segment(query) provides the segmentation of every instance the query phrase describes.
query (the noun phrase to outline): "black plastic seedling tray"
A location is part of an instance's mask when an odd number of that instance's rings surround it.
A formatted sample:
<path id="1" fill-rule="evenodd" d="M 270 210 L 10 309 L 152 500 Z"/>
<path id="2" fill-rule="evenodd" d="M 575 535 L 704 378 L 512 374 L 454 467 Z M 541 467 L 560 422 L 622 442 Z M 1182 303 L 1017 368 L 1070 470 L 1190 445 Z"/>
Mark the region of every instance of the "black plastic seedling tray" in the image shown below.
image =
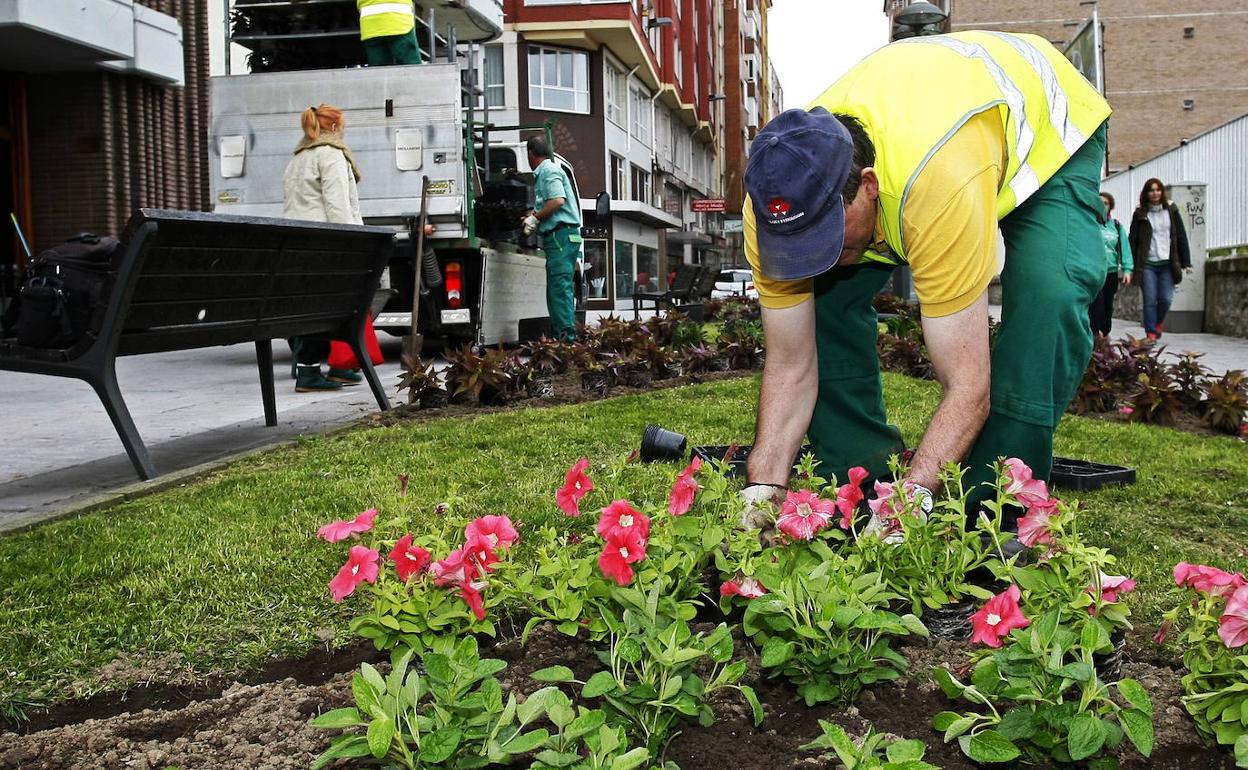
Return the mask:
<path id="1" fill-rule="evenodd" d="M 1101 464 L 1093 462 L 1059 457 L 1054 457 L 1050 480 L 1051 486 L 1074 491 L 1088 491 L 1098 489 L 1109 484 L 1130 485 L 1136 483 L 1136 471 L 1132 468 Z"/>

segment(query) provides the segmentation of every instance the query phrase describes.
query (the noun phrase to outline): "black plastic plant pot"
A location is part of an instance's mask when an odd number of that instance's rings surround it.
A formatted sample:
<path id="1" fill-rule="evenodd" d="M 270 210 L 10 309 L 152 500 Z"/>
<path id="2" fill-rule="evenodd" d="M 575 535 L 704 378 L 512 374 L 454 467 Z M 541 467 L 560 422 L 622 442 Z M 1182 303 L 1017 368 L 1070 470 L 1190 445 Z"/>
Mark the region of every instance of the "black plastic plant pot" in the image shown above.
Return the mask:
<path id="1" fill-rule="evenodd" d="M 505 390 L 491 386 L 482 387 L 478 395 L 478 401 L 483 406 L 502 406 L 507 404 L 509 400 L 508 395 Z"/>
<path id="2" fill-rule="evenodd" d="M 610 378 L 606 373 L 590 372 L 585 372 L 581 374 L 581 386 L 583 390 L 602 397 L 607 396 L 610 388 Z"/>
<path id="3" fill-rule="evenodd" d="M 625 384 L 631 387 L 644 389 L 648 388 L 652 385 L 653 377 L 652 373 L 646 369 L 636 369 L 628 372 L 624 377 Z"/>
<path id="4" fill-rule="evenodd" d="M 644 462 L 651 462 L 665 460 L 682 460 L 685 455 L 687 444 L 686 437 L 678 433 L 664 429 L 657 425 L 651 424 L 644 428 L 640 450 L 640 459 Z"/>
<path id="5" fill-rule="evenodd" d="M 1136 469 L 1054 456 L 1050 480 L 1051 486 L 1074 491 L 1091 491 L 1111 484 L 1130 485 L 1136 482 Z"/>
<path id="6" fill-rule="evenodd" d="M 959 602 L 948 604 L 935 609 L 925 608 L 920 618 L 932 636 L 940 639 L 952 641 L 966 641 L 972 633 L 971 617 L 977 609 L 975 599 L 966 599 Z"/>
<path id="7" fill-rule="evenodd" d="M 447 391 L 439 388 L 440 389 L 429 389 L 425 390 L 420 394 L 419 402 L 421 409 L 433 409 L 445 407 L 449 404 L 449 395 Z"/>
<path id="8" fill-rule="evenodd" d="M 728 475 L 734 477 L 744 477 L 747 471 L 746 467 L 749 455 L 752 449 L 752 445 L 741 445 L 736 447 L 729 463 Z M 700 446 L 692 448 L 691 457 L 700 457 L 705 463 L 714 460 L 723 460 L 729 448 L 728 446 Z"/>
<path id="9" fill-rule="evenodd" d="M 1098 678 L 1105 683 L 1115 683 L 1121 679 L 1121 671 L 1125 642 L 1125 630 L 1117 629 L 1111 634 L 1110 639 L 1113 649 L 1108 653 L 1093 655 L 1093 662 Z"/>
<path id="10" fill-rule="evenodd" d="M 681 362 L 673 362 L 664 365 L 664 370 L 663 379 L 675 378 L 679 378 L 683 376 L 684 372 L 683 366 Z"/>
<path id="11" fill-rule="evenodd" d="M 552 378 L 548 377 L 538 377 L 530 381 L 526 386 L 527 395 L 532 398 L 546 398 L 553 397 L 555 393 L 554 383 Z"/>

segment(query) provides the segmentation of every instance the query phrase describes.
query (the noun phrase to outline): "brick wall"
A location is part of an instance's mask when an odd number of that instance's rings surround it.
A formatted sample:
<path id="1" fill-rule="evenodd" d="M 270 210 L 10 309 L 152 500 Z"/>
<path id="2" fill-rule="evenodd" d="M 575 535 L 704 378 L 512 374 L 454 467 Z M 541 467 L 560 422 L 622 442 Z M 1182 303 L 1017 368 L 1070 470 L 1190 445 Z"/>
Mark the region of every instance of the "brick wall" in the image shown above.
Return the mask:
<path id="1" fill-rule="evenodd" d="M 207 5 L 199 0 L 148 0 L 142 4 L 177 18 L 182 25 L 186 85 L 182 88 L 165 87 L 139 77 L 97 72 L 34 75 L 27 77 L 29 142 L 34 241 L 37 249 L 47 248 L 80 231 L 118 235 L 136 207 L 164 207 L 203 210 L 209 208 L 207 167 L 208 77 Z"/>
<path id="2" fill-rule="evenodd" d="M 1248 112 L 1248 49 L 1242 42 L 1248 35 L 1248 8 L 1242 0 L 1186 0 L 1181 3 L 1140 2 L 1136 0 L 1100 0 L 1099 9 L 1104 28 L 1106 96 L 1114 109 L 1109 138 L 1110 166 L 1114 171 L 1141 162 L 1187 139 Z M 951 23 L 954 31 L 977 28 L 1034 33 L 1064 45 L 1091 11 L 1076 0 L 979 0 L 953 3 Z M 1186 99 L 1194 101 L 1192 109 L 1183 108 Z M 1186 27 L 1192 27 L 1191 37 L 1184 36 Z"/>

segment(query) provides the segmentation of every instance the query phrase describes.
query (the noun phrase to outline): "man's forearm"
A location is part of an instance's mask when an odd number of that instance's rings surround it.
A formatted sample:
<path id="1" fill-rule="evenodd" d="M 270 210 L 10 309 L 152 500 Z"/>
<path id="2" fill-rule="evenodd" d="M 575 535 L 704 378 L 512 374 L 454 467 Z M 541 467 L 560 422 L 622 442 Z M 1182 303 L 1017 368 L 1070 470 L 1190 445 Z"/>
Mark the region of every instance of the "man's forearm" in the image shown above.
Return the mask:
<path id="1" fill-rule="evenodd" d="M 563 205 L 565 199 L 559 198 L 555 198 L 546 201 L 542 208 L 534 214 L 539 220 L 544 221 L 555 214 Z"/>
<path id="2" fill-rule="evenodd" d="M 985 424 L 989 411 L 989 399 L 987 394 L 967 392 L 963 393 L 946 393 L 932 419 L 913 458 L 907 478 L 933 491 L 938 490 L 940 468 L 950 461 L 960 461 L 967 455 Z"/>
<path id="3" fill-rule="evenodd" d="M 748 478 L 751 483 L 786 485 L 792 469 L 792 463 L 809 426 L 817 394 L 818 383 L 816 363 L 813 359 L 790 365 L 768 357 L 762 381 L 754 447 L 748 463 Z"/>

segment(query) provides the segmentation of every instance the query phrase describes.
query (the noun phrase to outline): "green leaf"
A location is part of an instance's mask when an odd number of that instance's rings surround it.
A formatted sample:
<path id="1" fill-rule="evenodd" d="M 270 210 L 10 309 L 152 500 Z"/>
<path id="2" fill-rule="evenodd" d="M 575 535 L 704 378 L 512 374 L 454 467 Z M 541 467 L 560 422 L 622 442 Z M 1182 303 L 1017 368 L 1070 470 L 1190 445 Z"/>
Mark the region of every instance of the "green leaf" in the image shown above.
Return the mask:
<path id="1" fill-rule="evenodd" d="M 739 688 L 743 696 L 749 704 L 751 708 L 754 720 L 754 724 L 757 726 L 761 724 L 764 718 L 764 712 L 761 704 L 755 692 L 752 687 L 743 685 Z"/>
<path id="2" fill-rule="evenodd" d="M 598 730 L 605 722 L 605 713 L 600 709 L 586 710 L 582 706 L 582 712 L 577 718 L 573 720 L 563 732 L 563 736 L 569 740 L 575 740 Z"/>
<path id="3" fill-rule="evenodd" d="M 1238 738 L 1234 745 L 1234 755 L 1236 762 L 1236 767 L 1241 768 L 1248 768 L 1248 732 Z"/>
<path id="4" fill-rule="evenodd" d="M 922 759 L 926 750 L 924 743 L 919 740 L 900 740 L 888 746 L 886 750 L 886 756 L 889 762 L 893 763 L 914 762 Z"/>
<path id="5" fill-rule="evenodd" d="M 564 695 L 554 686 L 540 689 L 529 695 L 525 701 L 517 707 L 517 715 L 522 723 L 527 724 L 533 721 L 545 713 L 553 698 Z"/>
<path id="6" fill-rule="evenodd" d="M 901 615 L 901 622 L 904 627 L 913 634 L 923 637 L 929 637 L 929 631 L 919 618 L 912 614 Z"/>
<path id="7" fill-rule="evenodd" d="M 614 759 L 611 765 L 611 770 L 633 770 L 642 765 L 650 759 L 650 755 L 647 749 L 643 747 L 639 747 L 633 749 L 622 755 Z"/>
<path id="8" fill-rule="evenodd" d="M 546 741 L 550 737 L 549 732 L 545 729 L 536 729 L 523 734 L 519 735 L 504 745 L 504 751 L 511 755 L 525 754 L 531 752 Z"/>
<path id="9" fill-rule="evenodd" d="M 1118 720 L 1123 729 L 1140 754 L 1146 758 L 1150 756 L 1154 745 L 1154 727 L 1150 715 L 1138 709 L 1129 709 L 1118 712 Z"/>
<path id="10" fill-rule="evenodd" d="M 1067 740 L 1067 747 L 1073 761 L 1078 761 L 1096 754 L 1103 746 L 1108 733 L 1100 718 L 1090 713 L 1084 713 L 1077 714 L 1070 723 L 1069 732 Z"/>
<path id="11" fill-rule="evenodd" d="M 947 726 L 945 730 L 943 740 L 947 743 L 957 737 L 961 736 L 975 724 L 979 719 L 978 715 L 962 716 Z"/>
<path id="12" fill-rule="evenodd" d="M 1077 661 L 1061 666 L 1054 673 L 1058 676 L 1073 680 L 1079 682 L 1088 682 L 1092 680 L 1095 673 L 1093 667 L 1085 662 Z"/>
<path id="13" fill-rule="evenodd" d="M 963 736 L 958 740 L 964 753 L 976 762 L 985 763 L 995 763 L 1008 762 L 1020 756 L 1020 752 L 1016 745 L 996 731 L 989 729 L 970 736 Z"/>
<path id="14" fill-rule="evenodd" d="M 940 667 L 932 670 L 932 675 L 948 698 L 955 699 L 959 698 L 966 689 L 965 685 L 958 682 L 946 668 Z"/>
<path id="15" fill-rule="evenodd" d="M 944 711 L 938 713 L 933 719 L 932 728 L 939 732 L 943 732 L 949 728 L 952 724 L 963 716 L 958 713 L 950 711 Z"/>
<path id="16" fill-rule="evenodd" d="M 435 764 L 443 762 L 452 756 L 460 744 L 463 736 L 462 731 L 457 727 L 448 727 L 436 731 L 422 738 L 420 748 L 420 758 L 424 763 Z"/>
<path id="17" fill-rule="evenodd" d="M 1153 706 L 1150 698 L 1145 688 L 1138 681 L 1131 679 L 1122 679 L 1117 684 L 1118 691 L 1132 706 L 1150 716 L 1153 712 Z"/>
<path id="18" fill-rule="evenodd" d="M 793 643 L 777 637 L 769 637 L 762 647 L 761 665 L 766 668 L 776 667 L 783 664 L 792 656 L 794 647 Z"/>
<path id="19" fill-rule="evenodd" d="M 568 666 L 557 665 L 538 670 L 529 675 L 531 678 L 540 682 L 572 682 L 575 678 L 574 673 Z"/>
<path id="20" fill-rule="evenodd" d="M 384 680 L 380 673 L 370 663 L 363 663 L 361 666 L 361 674 L 365 682 L 379 695 L 386 692 L 386 685 Z"/>
<path id="21" fill-rule="evenodd" d="M 330 748 L 319 757 L 312 766 L 312 770 L 319 770 L 334 760 L 341 758 L 362 758 L 370 755 L 370 750 L 367 740 L 362 736 L 351 736 L 344 740 L 340 740 L 332 744 Z"/>
<path id="22" fill-rule="evenodd" d="M 1013 741 L 1026 740 L 1034 736 L 1042 721 L 1035 712 L 1025 706 L 1019 706 L 1006 711 L 996 729 L 1008 739 Z"/>
<path id="23" fill-rule="evenodd" d="M 340 708 L 322 714 L 311 720 L 310 725 L 317 728 L 328 729 L 338 729 L 364 725 L 365 721 L 356 708 Z"/>
<path id="24" fill-rule="evenodd" d="M 369 725 L 367 731 L 367 741 L 372 756 L 377 759 L 383 758 L 389 750 L 395 733 L 395 729 L 393 721 L 389 719 L 374 719 Z"/>
<path id="25" fill-rule="evenodd" d="M 1109 647 L 1111 643 L 1108 635 L 1102 627 L 1100 623 L 1093 618 L 1088 620 L 1084 625 L 1081 634 L 1081 647 L 1089 652 L 1096 652 Z"/>
<path id="26" fill-rule="evenodd" d="M 683 684 L 683 678 L 678 675 L 674 675 L 666 681 L 660 694 L 660 700 L 667 700 L 679 693 Z"/>
<path id="27" fill-rule="evenodd" d="M 554 768 L 567 767 L 577 763 L 581 760 L 580 754 L 573 752 L 558 752 L 554 750 L 548 749 L 534 754 L 534 760 L 541 765 Z"/>
<path id="28" fill-rule="evenodd" d="M 590 677 L 586 683 L 582 691 L 582 696 L 587 698 L 598 697 L 617 690 L 618 684 L 610 671 L 599 671 Z"/>
<path id="29" fill-rule="evenodd" d="M 441 682 L 448 682 L 454 679 L 454 671 L 452 667 L 450 659 L 445 655 L 437 653 L 431 653 L 426 655 L 422 658 L 427 674 L 432 678 Z"/>

